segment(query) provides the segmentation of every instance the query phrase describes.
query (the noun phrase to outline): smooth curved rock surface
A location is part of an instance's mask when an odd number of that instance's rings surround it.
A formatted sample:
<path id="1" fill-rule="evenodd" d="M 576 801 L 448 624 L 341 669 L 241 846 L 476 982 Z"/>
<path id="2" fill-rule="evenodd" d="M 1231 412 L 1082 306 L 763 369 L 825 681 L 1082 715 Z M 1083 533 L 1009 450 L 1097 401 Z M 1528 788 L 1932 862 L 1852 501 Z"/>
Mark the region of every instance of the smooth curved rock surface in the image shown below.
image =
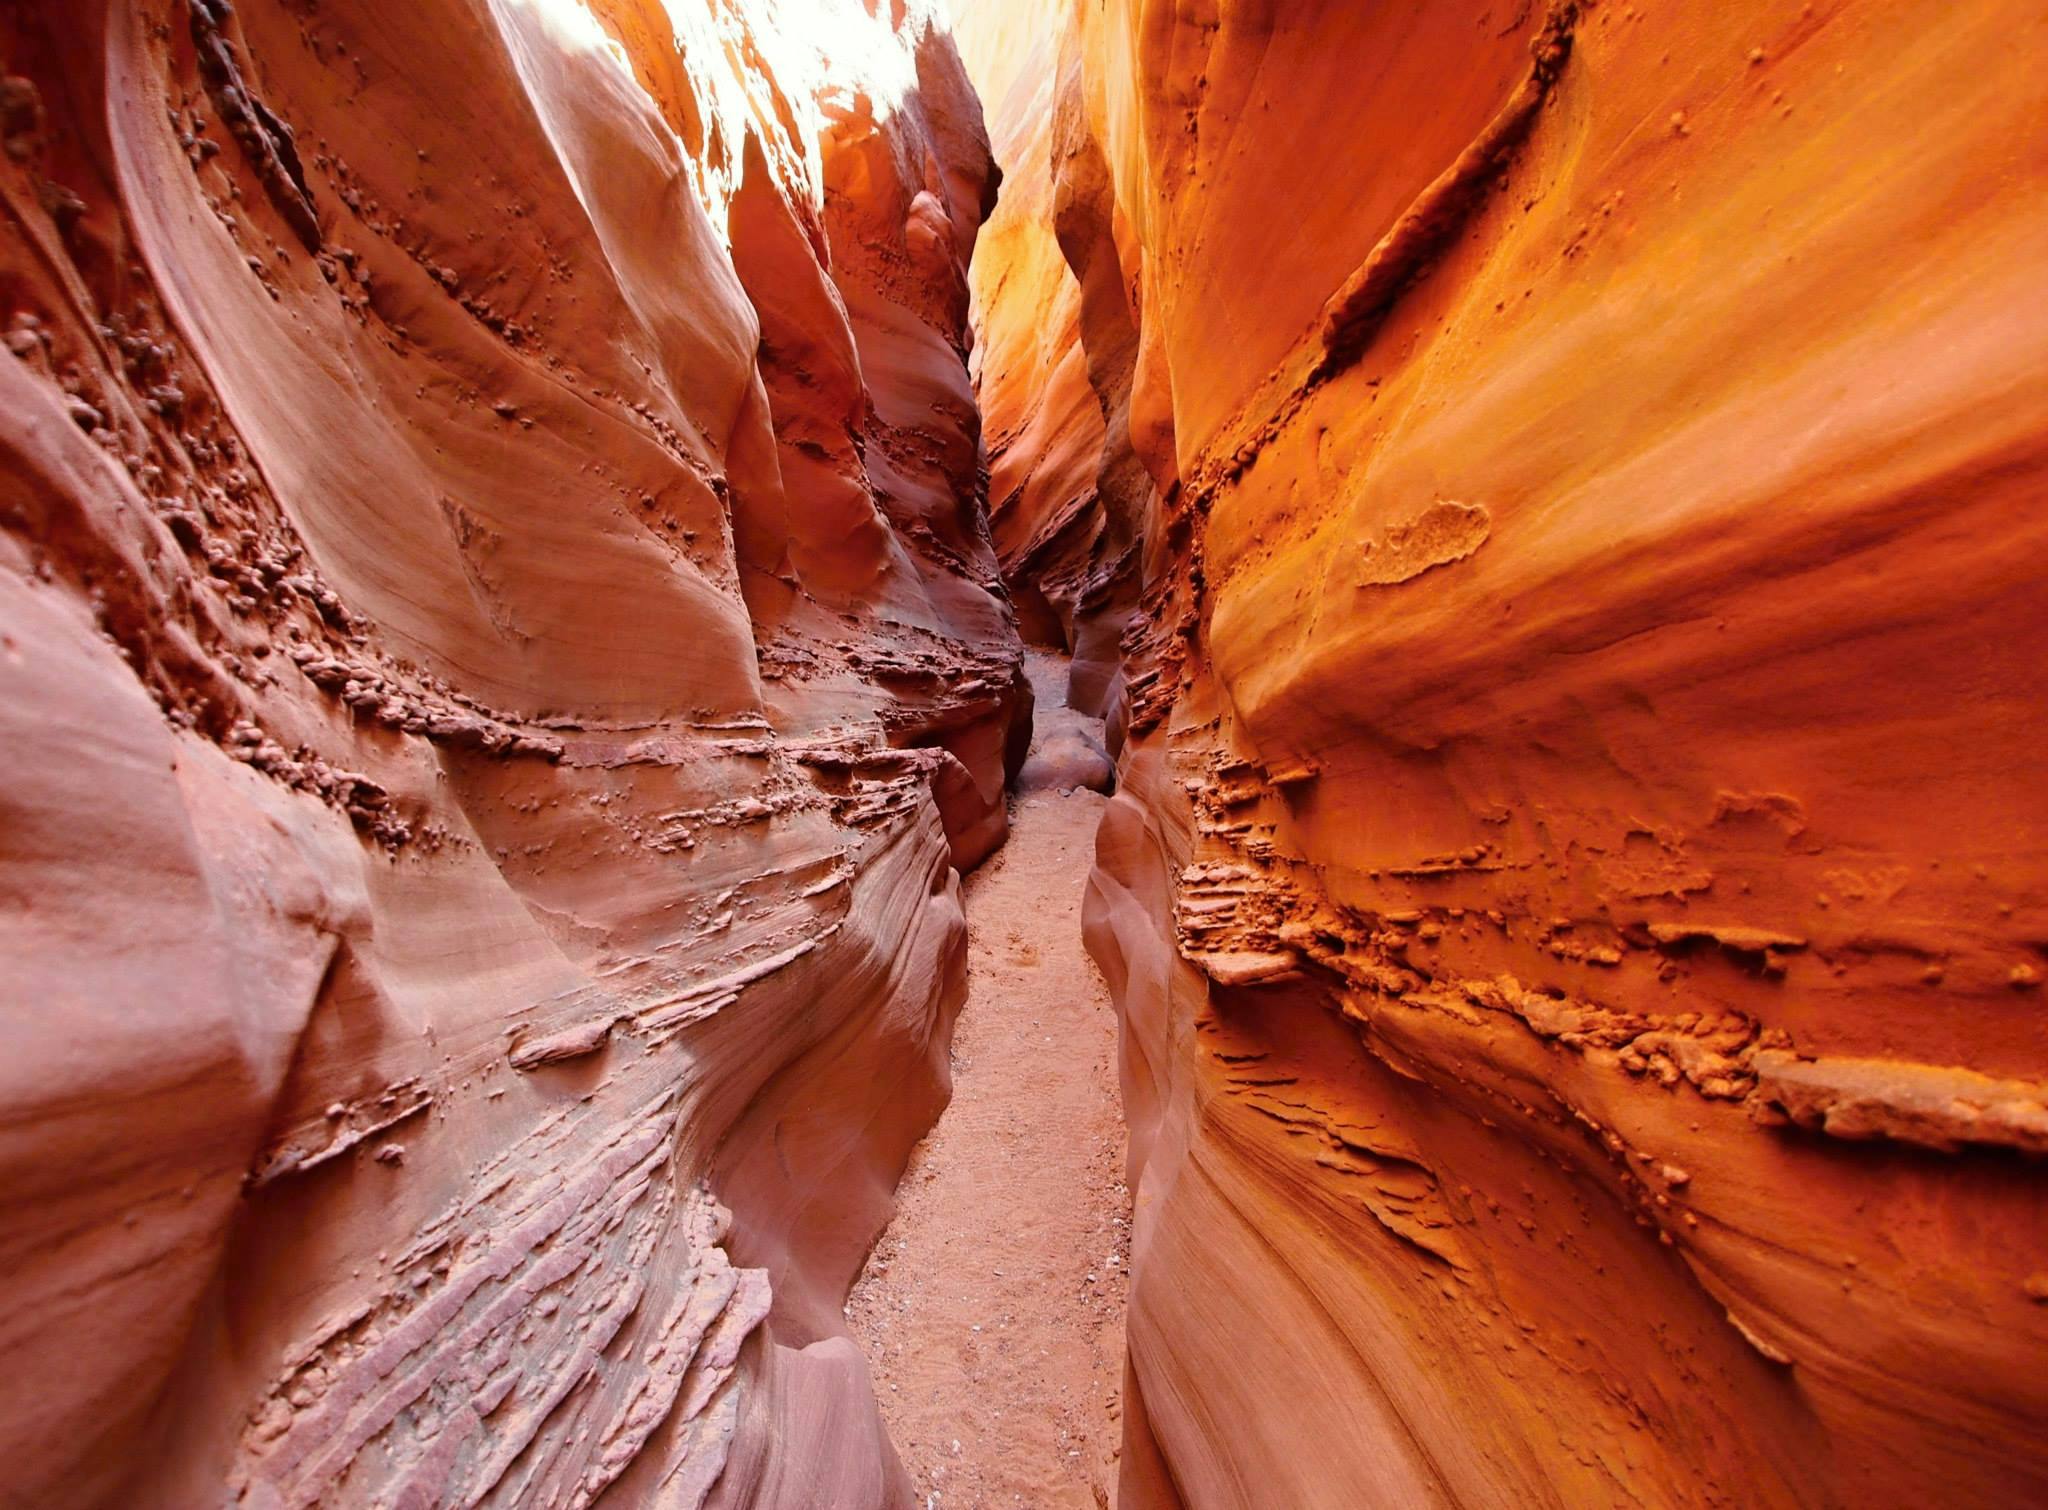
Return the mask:
<path id="1" fill-rule="evenodd" d="M 1100 718 L 1113 700 L 1121 635 L 1137 603 L 1140 532 L 1155 489 L 1130 437 L 1141 290 L 1124 277 L 1124 260 L 1135 253 L 1100 151 L 1086 124 L 1080 56 L 1057 24 L 1058 8 L 955 2 L 959 44 L 989 105 L 990 131 L 1005 175 L 1003 194 L 978 246 L 972 269 L 977 381 L 988 434 L 991 533 L 1026 638 L 1064 648 L 1073 656 L 1067 697 L 1073 708 Z"/>
<path id="2" fill-rule="evenodd" d="M 1113 189 L 1120 282 L 1139 321 L 1128 432 L 1159 490 L 1140 524 L 1143 606 L 1123 642 L 1120 773 L 1090 885 L 1087 935 L 1120 1003 L 1137 1215 L 1122 1505 L 2012 1505 L 2048 1495 L 2044 974 L 2048 896 L 2041 487 L 2048 470 L 2044 199 L 2042 15 L 2013 4 L 1354 5 L 1331 0 L 1105 0 L 1067 8 L 1066 75 Z M 1009 265 L 1040 399 L 998 467 L 1039 487 L 1047 520 L 1082 492 L 1078 431 L 1058 421 L 1086 267 L 1059 292 Z"/>
<path id="3" fill-rule="evenodd" d="M 0 1098 L 1 1500 L 22 1505 L 816 1504 L 827 1463 L 835 1503 L 885 1505 L 905 1492 L 838 1310 L 913 1142 L 943 1105 L 965 947 L 954 872 L 1002 840 L 1004 783 L 1028 739 L 1029 695 L 983 516 L 964 273 L 996 182 L 975 96 L 930 5 L 839 0 L 459 0 L 331 5 L 35 1 L 0 11 L 0 328 L 0 713 L 10 754 L 0 802 L 0 946 L 8 978 Z"/>
<path id="4" fill-rule="evenodd" d="M 957 52 L 931 0 L 25 0 L 0 10 L 0 935 L 7 1053 L 0 1065 L 0 1499 L 25 1506 L 569 1504 L 894 1507 L 909 1495 L 841 1309 L 911 1147 L 941 1109 L 967 962 L 956 874 L 1004 841 L 1006 785 L 1116 772 L 1085 902 L 1085 936 L 1118 1000 L 1134 1201 L 1122 1506 L 2013 1505 L 2048 1500 L 2047 616 L 2037 582 L 2048 462 L 2047 17 L 2013 0 L 1362 5 L 1341 0 L 987 0 L 963 11 Z M 1032 770 L 1019 632 L 1072 649 L 1071 703 L 1109 728 Z"/>

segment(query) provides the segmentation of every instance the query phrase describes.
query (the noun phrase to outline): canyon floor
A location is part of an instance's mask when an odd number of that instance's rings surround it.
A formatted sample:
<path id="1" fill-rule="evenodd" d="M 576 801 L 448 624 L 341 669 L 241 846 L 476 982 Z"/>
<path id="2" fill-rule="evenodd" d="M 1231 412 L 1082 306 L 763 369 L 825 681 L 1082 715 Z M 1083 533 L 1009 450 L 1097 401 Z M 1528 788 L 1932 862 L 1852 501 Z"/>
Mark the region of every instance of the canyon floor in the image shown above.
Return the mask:
<path id="1" fill-rule="evenodd" d="M 848 1304 L 849 1323 L 872 1363 L 884 1417 L 923 1507 L 1091 1507 L 1109 1505 L 1120 1429 L 1120 1358 L 1129 1234 L 1113 1011 L 1101 978 L 1082 948 L 1078 909 L 1103 799 L 1092 791 L 1031 790 L 1028 770 L 1005 847 L 966 880 L 972 987 L 953 1042 L 954 1100 L 912 1158 L 897 1210 Z M 1037 700 L 1034 753 L 1081 720 L 1064 706 L 1066 661 L 1034 651 L 1030 667 Z"/>

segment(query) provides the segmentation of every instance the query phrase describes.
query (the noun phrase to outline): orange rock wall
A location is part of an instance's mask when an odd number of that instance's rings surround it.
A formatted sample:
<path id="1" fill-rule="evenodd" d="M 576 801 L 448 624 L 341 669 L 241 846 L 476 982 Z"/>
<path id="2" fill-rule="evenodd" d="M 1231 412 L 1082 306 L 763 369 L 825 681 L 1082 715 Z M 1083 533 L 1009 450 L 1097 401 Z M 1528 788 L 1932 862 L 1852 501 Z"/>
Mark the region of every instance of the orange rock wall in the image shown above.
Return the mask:
<path id="1" fill-rule="evenodd" d="M 1328 0 L 1101 0 L 1068 19 L 1081 116 L 1113 184 L 1121 275 L 1139 322 L 1129 434 L 1162 491 L 1142 524 L 1144 604 L 1124 643 L 1121 776 L 1089 889 L 1088 938 L 1120 1001 L 1136 1207 L 1123 1505 L 2014 1505 L 2048 1496 L 2048 1007 L 2042 480 L 2048 475 L 2047 94 L 2031 61 L 2048 42 L 2039 8 L 2012 4 L 1359 5 Z M 1005 321 L 1063 331 L 1079 285 Z M 1018 475 L 1070 470 L 1053 424 L 1042 458 L 1004 456 Z M 1053 343 L 1032 359 L 1054 375 L 1074 361 Z"/>
<path id="2" fill-rule="evenodd" d="M 35 0 L 0 12 L 0 728 L 0 936 L 8 1048 L 0 1072 L 0 1231 L 6 1276 L 0 1499 L 19 1505 L 380 1504 L 886 1504 L 907 1493 L 838 1309 L 911 1144 L 942 1105 L 965 949 L 954 871 L 997 844 L 1030 702 L 983 517 L 964 274 L 995 180 L 977 102 L 929 5 L 838 0 L 373 0 L 352 4 Z"/>
<path id="3" fill-rule="evenodd" d="M 1106 163 L 1087 121 L 1081 61 L 1072 33 L 1062 39 L 1055 10 L 956 3 L 956 35 L 987 104 L 991 136 L 1005 175 L 1001 197 L 979 244 L 972 268 L 978 388 L 989 440 L 991 532 L 1026 637 L 1071 652 L 1070 705 L 1097 716 L 1108 710 L 1121 660 L 1119 641 L 1137 600 L 1139 536 L 1154 486 L 1130 444 L 1130 413 L 1141 293 L 1124 271 L 1129 230 L 1119 211 Z"/>

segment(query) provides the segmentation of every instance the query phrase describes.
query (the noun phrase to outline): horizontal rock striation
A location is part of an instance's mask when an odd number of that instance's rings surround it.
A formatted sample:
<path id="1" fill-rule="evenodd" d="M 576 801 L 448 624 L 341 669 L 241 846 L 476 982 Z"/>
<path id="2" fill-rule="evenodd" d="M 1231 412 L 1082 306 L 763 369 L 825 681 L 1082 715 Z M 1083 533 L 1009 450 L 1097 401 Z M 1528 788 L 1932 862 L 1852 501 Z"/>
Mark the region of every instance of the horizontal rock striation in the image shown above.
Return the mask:
<path id="1" fill-rule="evenodd" d="M 965 951 L 955 874 L 1002 840 L 1006 774 L 1021 764 L 1031 701 L 983 512 L 977 409 L 967 368 L 967 263 L 997 182 L 973 91 L 928 3 L 459 0 L 433 4 L 28 3 L 0 14 L 0 534 L 0 935 L 8 1050 L 0 1073 L 1 1347 L 0 1501 L 19 1505 L 884 1504 L 906 1492 L 838 1309 L 911 1145 L 942 1106 Z"/>
<path id="2" fill-rule="evenodd" d="M 2048 38 L 2027 6 L 1178 4 L 1115 0 L 1068 8 L 1058 90 L 1006 129 L 1053 175 L 1100 160 L 1133 337 L 1128 434 L 1156 486 L 1138 514 L 1139 595 L 1118 674 L 1119 787 L 1101 831 L 1085 926 L 1120 1006 L 1135 1202 L 1123 1506 L 2015 1504 L 2048 1496 L 2048 1205 L 2039 1158 L 2048 1085 L 2048 808 L 2041 802 L 2048 626 L 2036 580 L 2048 448 L 2044 87 L 2024 60 Z M 987 343 L 982 388 L 1033 522 L 1092 508 L 1074 368 L 1094 362 L 1084 259 L 1069 284 L 1016 250 L 976 276 L 1030 379 L 1005 379 Z M 1057 196 L 1043 193 L 1012 246 L 1062 235 Z M 1022 544 L 1004 558 L 1065 583 L 1073 569 Z M 998 422 L 1020 385 L 1040 408 Z"/>

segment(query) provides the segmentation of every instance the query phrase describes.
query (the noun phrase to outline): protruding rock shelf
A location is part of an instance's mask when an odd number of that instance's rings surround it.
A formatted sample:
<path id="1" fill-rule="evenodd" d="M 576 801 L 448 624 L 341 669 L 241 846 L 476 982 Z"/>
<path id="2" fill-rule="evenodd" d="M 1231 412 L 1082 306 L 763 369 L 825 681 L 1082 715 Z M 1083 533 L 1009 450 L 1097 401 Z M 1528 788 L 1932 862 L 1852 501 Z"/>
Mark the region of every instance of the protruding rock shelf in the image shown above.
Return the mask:
<path id="1" fill-rule="evenodd" d="M 2048 15 L 2024 4 L 1577 3 L 1094 0 L 968 7 L 959 30 L 1011 182 L 975 265 L 997 546 L 1007 574 L 1035 581 L 1075 653 L 1113 616 L 1123 650 L 1107 710 L 1120 768 L 1089 889 L 1086 931 L 1120 1006 L 1135 1218 L 1122 1506 L 2012 1505 L 2048 1499 L 2048 1002 L 2048 598 L 2040 590 L 2048 467 L 2048 86 L 2029 60 L 2048 44 Z M 1119 538 L 1139 541 L 1129 588 L 1102 592 Z M 1149 487 L 1113 487 L 1120 446 L 1142 459 Z"/>
<path id="2" fill-rule="evenodd" d="M 2048 1502 L 2048 478 L 2048 10 L 2022 0 L 8 0 L 0 37 L 0 1504 L 61 1510 L 461 1506 L 1318 1510 L 1380 1505 L 1983 1508 Z M 1036 730 L 1025 644 L 1065 657 Z"/>
<path id="3" fill-rule="evenodd" d="M 0 1012 L 0 1269 L 0 1501 L 24 1506 L 885 1504 L 908 1496 L 840 1311 L 911 1147 L 943 1105 L 966 943 L 955 872 L 999 846 L 1030 719 L 1018 639 L 985 531 L 965 275 L 997 184 L 977 101 L 931 3 L 562 0 L 29 0 L 0 10 L 0 700 Z"/>

